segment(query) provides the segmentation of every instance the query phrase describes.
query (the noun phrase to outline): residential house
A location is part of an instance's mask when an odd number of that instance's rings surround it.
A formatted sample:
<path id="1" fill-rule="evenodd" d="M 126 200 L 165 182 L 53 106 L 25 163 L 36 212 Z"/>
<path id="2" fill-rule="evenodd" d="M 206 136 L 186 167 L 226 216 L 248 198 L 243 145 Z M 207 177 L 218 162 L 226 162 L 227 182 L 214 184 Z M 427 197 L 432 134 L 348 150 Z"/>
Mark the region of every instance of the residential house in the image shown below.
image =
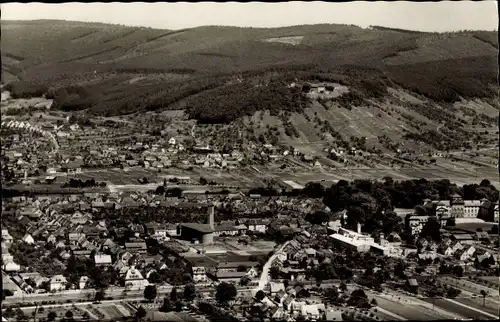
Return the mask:
<path id="1" fill-rule="evenodd" d="M 86 276 L 82 276 L 79 281 L 79 289 L 84 289 L 87 284 L 89 280 L 90 279 Z"/>
<path id="2" fill-rule="evenodd" d="M 111 255 L 107 255 L 101 254 L 97 255 L 97 253 L 94 257 L 95 265 L 98 266 L 108 266 L 112 265 L 112 260 Z"/>
<path id="3" fill-rule="evenodd" d="M 125 275 L 125 287 L 129 289 L 141 289 L 150 284 L 148 282 L 147 280 L 143 278 L 142 274 L 133 266 L 132 267 L 128 269 Z"/>
<path id="4" fill-rule="evenodd" d="M 195 266 L 197 267 L 192 267 L 193 281 L 196 283 L 205 283 L 209 281 L 209 279 L 206 273 L 206 268 L 203 266 Z"/>
<path id="5" fill-rule="evenodd" d="M 72 245 L 75 245 L 79 243 L 79 242 L 83 237 L 83 239 L 87 236 L 83 233 L 79 232 L 74 232 L 76 233 L 69 233 L 68 236 L 69 243 Z"/>
<path id="6" fill-rule="evenodd" d="M 29 234 L 26 234 L 23 238 L 22 240 L 26 243 L 29 244 L 34 244 L 35 242 L 34 238 Z"/>
<path id="7" fill-rule="evenodd" d="M 455 252 L 453 248 L 449 246 L 442 245 L 438 250 L 439 253 L 447 257 L 452 256 L 453 256 L 454 252 Z"/>
<path id="8" fill-rule="evenodd" d="M 9 233 L 7 229 L 2 229 L 2 233 L 1 237 L 2 239 L 2 243 L 9 244 L 13 242 L 13 238 Z"/>
<path id="9" fill-rule="evenodd" d="M 21 270 L 21 266 L 13 261 L 4 262 L 4 263 L 3 267 L 2 267 L 5 272 L 18 272 Z"/>
<path id="10" fill-rule="evenodd" d="M 50 291 L 59 291 L 65 289 L 67 282 L 66 278 L 62 275 L 54 275 L 50 280 Z"/>
<path id="11" fill-rule="evenodd" d="M 281 291 L 285 291 L 285 287 L 284 283 L 280 282 L 270 282 L 270 292 L 273 296 L 277 294 L 277 293 Z"/>
<path id="12" fill-rule="evenodd" d="M 147 251 L 147 246 L 145 242 L 143 241 L 133 241 L 131 242 L 126 242 L 125 245 L 125 249 L 129 252 L 134 253 L 145 254 Z"/>
<path id="13" fill-rule="evenodd" d="M 470 259 L 471 257 L 467 251 L 466 249 L 460 249 L 462 250 L 458 250 L 455 254 L 455 257 L 462 262 L 464 262 Z"/>
<path id="14" fill-rule="evenodd" d="M 214 232 L 214 236 L 233 236 L 238 235 L 239 231 L 234 225 L 228 224 L 219 224 L 221 225 L 216 225 Z"/>
<path id="15" fill-rule="evenodd" d="M 57 238 L 52 234 L 51 233 L 47 239 L 47 243 L 50 243 L 55 244 L 57 242 Z"/>
<path id="16" fill-rule="evenodd" d="M 452 234 L 450 238 L 454 241 L 459 241 L 463 244 L 472 244 L 474 243 L 474 239 L 472 235 L 470 234 Z"/>
<path id="17" fill-rule="evenodd" d="M 215 275 L 214 274 L 210 274 L 214 279 L 220 282 L 224 282 L 237 283 L 245 276 L 246 276 L 246 272 L 230 271 L 217 271 Z"/>
<path id="18" fill-rule="evenodd" d="M 241 261 L 243 262 L 225 262 L 219 263 L 216 267 L 217 271 L 220 272 L 234 272 L 240 270 L 240 271 L 244 271 L 245 273 L 246 274 L 250 268 L 258 266 L 258 262 L 254 262 L 250 261 L 245 262 Z"/>
<path id="19" fill-rule="evenodd" d="M 325 307 L 324 304 L 307 304 L 301 306 L 301 315 L 307 319 L 310 320 L 316 320 L 320 319 L 325 311 Z"/>
<path id="20" fill-rule="evenodd" d="M 264 222 L 260 219 L 250 219 L 245 223 L 248 228 L 249 231 L 264 233 L 266 232 L 267 228 Z"/>

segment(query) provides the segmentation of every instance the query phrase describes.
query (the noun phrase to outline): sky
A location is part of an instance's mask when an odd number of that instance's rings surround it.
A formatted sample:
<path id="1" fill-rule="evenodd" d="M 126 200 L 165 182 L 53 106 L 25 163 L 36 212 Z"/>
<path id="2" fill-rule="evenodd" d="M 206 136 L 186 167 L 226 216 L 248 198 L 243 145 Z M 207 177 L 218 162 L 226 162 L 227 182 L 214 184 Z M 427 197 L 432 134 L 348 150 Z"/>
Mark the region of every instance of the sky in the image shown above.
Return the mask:
<path id="1" fill-rule="evenodd" d="M 54 4 L 32 3 L 23 4 L 17 3 L 1 4 L 1 20 L 20 20 L 53 19 L 107 23 L 168 29 L 178 29 L 209 25 L 219 25 L 249 27 L 277 27 L 295 25 L 327 23 L 350 24 L 366 27 L 373 25 L 414 30 L 436 32 L 463 30 L 498 30 L 498 8 L 495 0 L 477 2 L 467 1 L 454 2 L 450 1 L 418 3 L 402 1 L 392 2 L 363 2 L 359 1 L 342 3 L 314 2 L 300 2 L 264 3 L 260 2 L 242 3 L 229 2 L 225 3 L 204 2 L 196 3 L 74 3 Z"/>

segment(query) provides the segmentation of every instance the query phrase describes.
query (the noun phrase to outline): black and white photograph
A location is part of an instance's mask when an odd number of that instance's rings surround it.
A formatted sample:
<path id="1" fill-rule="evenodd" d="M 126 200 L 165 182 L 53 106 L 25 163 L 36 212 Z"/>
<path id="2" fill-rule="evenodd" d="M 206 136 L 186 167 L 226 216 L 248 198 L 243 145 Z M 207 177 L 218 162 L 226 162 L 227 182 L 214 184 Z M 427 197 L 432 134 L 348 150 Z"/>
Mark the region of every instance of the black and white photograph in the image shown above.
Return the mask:
<path id="1" fill-rule="evenodd" d="M 1 220 L 2 322 L 154 322 L 236 322 L 500 320 L 499 141 L 499 22 L 497 1 L 373 1 L 201 2 L 117 2 L 1 3 Z"/>

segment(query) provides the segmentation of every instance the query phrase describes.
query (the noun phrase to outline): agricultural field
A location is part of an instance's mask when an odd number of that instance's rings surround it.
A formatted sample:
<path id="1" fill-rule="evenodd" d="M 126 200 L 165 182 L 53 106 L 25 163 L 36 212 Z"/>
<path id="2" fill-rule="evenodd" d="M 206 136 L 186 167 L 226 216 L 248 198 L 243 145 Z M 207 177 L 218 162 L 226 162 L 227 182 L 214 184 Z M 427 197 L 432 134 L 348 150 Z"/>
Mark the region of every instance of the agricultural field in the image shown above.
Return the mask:
<path id="1" fill-rule="evenodd" d="M 80 174 L 70 175 L 67 176 L 67 180 L 72 179 L 70 178 L 85 180 L 93 179 L 99 182 L 107 182 L 119 185 L 135 184 L 139 184 L 138 179 L 146 177 L 151 182 L 159 182 L 161 181 L 158 176 L 158 172 L 152 171 L 148 171 L 147 169 L 139 168 L 134 168 L 131 170 L 126 172 L 122 170 L 117 169 L 95 170 L 83 170 L 84 172 Z M 56 179 L 60 180 L 60 177 Z"/>
<path id="2" fill-rule="evenodd" d="M 50 312 L 55 312 L 61 319 L 70 310 L 73 314 L 74 318 L 77 320 L 81 319 L 86 313 L 92 320 L 104 320 L 119 319 L 125 317 L 129 317 L 133 315 L 135 311 L 127 302 L 120 303 L 85 304 L 81 303 L 57 305 L 48 305 L 38 309 L 37 317 L 40 318 L 47 315 Z M 26 315 L 31 316 L 34 312 L 34 308 L 21 308 Z"/>

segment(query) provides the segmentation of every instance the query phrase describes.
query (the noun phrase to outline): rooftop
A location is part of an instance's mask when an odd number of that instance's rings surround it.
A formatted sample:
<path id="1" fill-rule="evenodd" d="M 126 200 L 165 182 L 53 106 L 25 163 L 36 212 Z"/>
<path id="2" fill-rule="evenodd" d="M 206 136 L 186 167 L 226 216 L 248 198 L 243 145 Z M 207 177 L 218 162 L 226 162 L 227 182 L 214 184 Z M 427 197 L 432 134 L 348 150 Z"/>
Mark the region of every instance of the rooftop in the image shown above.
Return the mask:
<path id="1" fill-rule="evenodd" d="M 213 231 L 209 224 L 190 223 L 184 223 L 180 225 L 183 228 L 187 228 L 198 231 L 198 232 L 206 234 L 214 232 Z"/>

